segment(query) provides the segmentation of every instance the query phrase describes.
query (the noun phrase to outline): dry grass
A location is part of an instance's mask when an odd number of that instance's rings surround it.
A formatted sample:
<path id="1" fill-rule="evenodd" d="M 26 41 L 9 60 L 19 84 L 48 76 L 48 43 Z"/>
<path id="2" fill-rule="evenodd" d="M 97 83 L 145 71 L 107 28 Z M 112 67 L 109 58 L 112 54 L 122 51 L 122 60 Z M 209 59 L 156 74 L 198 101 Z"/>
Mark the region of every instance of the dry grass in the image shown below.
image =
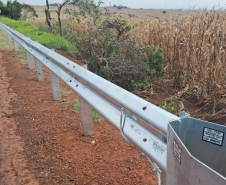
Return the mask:
<path id="1" fill-rule="evenodd" d="M 165 18 L 176 15 L 181 14 L 186 14 L 186 12 L 179 11 L 167 10 L 166 14 L 161 13 L 164 11 L 160 10 L 154 10 L 136 9 L 124 9 L 118 10 L 117 8 L 113 8 L 113 7 L 111 8 L 107 8 L 108 10 L 107 15 L 112 15 L 114 14 L 116 16 L 128 19 L 138 19 L 147 20 L 154 19 Z M 34 6 L 34 7 L 37 12 L 37 14 L 40 16 L 36 20 L 40 22 L 45 20 L 45 15 L 44 11 L 46 7 L 44 6 Z M 55 21 L 56 19 L 57 21 L 57 15 L 55 11 L 57 10 L 57 7 L 51 6 L 50 7 L 51 15 Z M 106 14 L 106 9 L 104 8 L 99 8 L 102 10 L 103 14 Z M 64 18 L 67 16 L 63 15 L 63 19 Z M 67 8 L 72 8 L 69 6 L 67 6 Z"/>
<path id="2" fill-rule="evenodd" d="M 184 16 L 177 15 L 169 18 L 149 21 L 144 20 L 139 22 L 139 27 L 133 30 L 133 35 L 136 42 L 141 45 L 155 45 L 160 47 L 163 49 L 166 60 L 165 72 L 174 82 L 174 86 L 184 87 L 189 83 L 189 89 L 199 96 L 201 101 L 208 99 L 208 100 L 212 100 L 215 109 L 217 99 L 221 99 L 226 96 L 226 87 L 225 83 L 226 77 L 225 73 L 226 71 L 225 52 L 226 46 L 226 13 L 214 11 L 216 12 L 207 12 L 191 14 Z"/>
<path id="3" fill-rule="evenodd" d="M 13 50 L 14 48 L 14 46 L 13 41 L 10 42 L 8 41 L 8 37 L 4 35 L 4 34 L 1 30 L 0 33 L 0 41 L 1 39 L 0 46 L 0 50 Z"/>
<path id="4" fill-rule="evenodd" d="M 190 12 L 192 13 L 173 11 L 167 11 L 166 15 L 159 10 L 141 10 L 125 9 L 119 10 L 111 8 L 107 11 L 103 9 L 103 13 L 119 17 L 127 18 L 131 24 L 138 23 L 138 27 L 131 31 L 136 43 L 143 46 L 146 45 L 154 45 L 162 48 L 166 59 L 165 70 L 166 78 L 169 78 L 173 80 L 173 85 L 182 88 L 189 86 L 188 90 L 198 96 L 201 102 L 212 102 L 214 111 L 218 101 L 225 101 L 224 98 L 226 95 L 226 87 L 225 83 L 226 77 L 225 73 L 226 69 L 225 53 L 226 45 L 226 13 L 218 11 L 208 12 Z M 86 22 L 82 22 L 79 26 L 75 23 L 69 27 L 75 31 L 82 32 L 86 32 L 87 29 Z M 42 14 L 40 21 L 44 16 L 44 7 L 36 7 L 38 14 Z M 69 18 L 65 16 L 63 25 L 67 25 L 70 20 Z M 54 11 L 56 7 L 51 7 L 51 11 Z M 55 16 L 57 14 L 51 13 Z"/>
<path id="5" fill-rule="evenodd" d="M 179 11 L 167 10 L 165 15 L 164 13 L 163 15 L 163 10 L 158 10 L 150 9 L 152 10 L 144 9 L 123 9 L 119 10 L 116 8 L 107 8 L 108 11 L 106 13 L 106 8 L 101 8 L 103 14 L 108 14 L 112 15 L 115 14 L 115 16 L 121 17 L 127 19 L 134 19 L 145 20 L 156 19 L 165 18 L 176 15 L 181 14 L 186 14 L 186 12 Z"/>

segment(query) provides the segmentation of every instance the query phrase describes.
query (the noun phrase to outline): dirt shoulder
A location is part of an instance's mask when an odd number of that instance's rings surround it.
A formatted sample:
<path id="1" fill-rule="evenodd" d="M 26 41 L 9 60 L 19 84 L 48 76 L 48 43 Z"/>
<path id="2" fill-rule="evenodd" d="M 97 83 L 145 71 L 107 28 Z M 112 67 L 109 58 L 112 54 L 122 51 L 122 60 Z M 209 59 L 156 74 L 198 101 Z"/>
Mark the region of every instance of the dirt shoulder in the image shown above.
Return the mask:
<path id="1" fill-rule="evenodd" d="M 5 54 L 10 52 L 5 52 L 1 51 L 0 54 L 0 185 L 27 184 L 34 184 L 32 185 L 38 184 L 37 180 L 34 177 L 30 172 L 27 167 L 27 161 L 24 155 L 23 156 L 24 146 L 20 136 L 16 134 L 17 124 L 13 116 L 11 101 L 12 99 L 16 98 L 16 94 L 15 94 L 10 86 L 10 80 L 13 79 L 7 76 L 5 64 L 8 62 L 5 58 Z"/>
<path id="2" fill-rule="evenodd" d="M 25 60 L 24 53 L 17 53 L 10 51 L 0 50 L 0 59 L 0 98 L 1 107 L 0 116 L 0 175 L 0 184 L 6 185 L 35 184 L 62 184 L 66 185 L 83 184 L 90 184 L 94 185 L 101 184 L 147 184 L 156 185 L 157 181 L 156 174 L 150 174 L 151 166 L 145 158 L 139 158 L 140 151 L 130 145 L 121 137 L 120 132 L 107 122 L 94 122 L 94 129 L 95 135 L 90 137 L 83 137 L 81 130 L 80 115 L 73 107 L 78 104 L 78 96 L 73 92 L 64 84 L 60 81 L 62 100 L 57 102 L 53 102 L 50 82 L 49 71 L 44 68 L 45 82 L 37 82 L 36 70 L 29 70 Z"/>

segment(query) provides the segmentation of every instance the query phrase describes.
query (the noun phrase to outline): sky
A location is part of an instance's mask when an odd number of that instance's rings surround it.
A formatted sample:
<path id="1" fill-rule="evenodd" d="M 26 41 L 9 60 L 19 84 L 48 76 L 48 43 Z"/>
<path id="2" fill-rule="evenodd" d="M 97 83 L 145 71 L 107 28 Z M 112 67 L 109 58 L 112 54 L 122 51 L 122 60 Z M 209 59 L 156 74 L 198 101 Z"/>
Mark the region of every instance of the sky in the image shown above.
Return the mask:
<path id="1" fill-rule="evenodd" d="M 211 8 L 215 5 L 219 5 L 222 7 L 226 7 L 226 1 L 224 0 L 101 0 L 103 1 L 105 6 L 116 5 L 120 5 L 127 6 L 130 8 L 145 8 L 150 9 L 148 8 L 159 9 L 188 9 L 195 6 L 198 8 Z M 45 5 L 46 0 L 17 0 L 18 2 L 23 3 L 34 5 Z M 49 3 L 60 3 L 63 1 L 61 0 L 49 0 Z M 8 2 L 6 0 L 0 0 L 4 3 Z M 93 0 L 96 2 L 99 0 Z"/>

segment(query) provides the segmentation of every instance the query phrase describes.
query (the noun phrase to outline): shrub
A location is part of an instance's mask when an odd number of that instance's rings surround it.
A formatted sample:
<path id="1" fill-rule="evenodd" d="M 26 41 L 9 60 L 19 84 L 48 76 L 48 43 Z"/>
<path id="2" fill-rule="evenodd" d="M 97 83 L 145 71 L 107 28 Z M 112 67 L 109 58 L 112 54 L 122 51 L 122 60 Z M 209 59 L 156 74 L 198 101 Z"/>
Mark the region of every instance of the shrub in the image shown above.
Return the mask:
<path id="1" fill-rule="evenodd" d="M 90 70 L 110 81 L 120 86 L 129 90 L 135 89 L 141 89 L 150 87 L 150 76 L 158 74 L 162 71 L 162 62 L 164 62 L 164 58 L 161 52 L 161 50 L 154 47 L 143 47 L 137 46 L 130 35 L 130 30 L 137 25 L 132 26 L 127 24 L 125 20 L 118 19 L 112 18 L 114 19 L 107 18 L 98 23 L 100 24 L 93 29 L 93 24 L 87 22 L 86 27 L 86 31 L 81 32 L 81 28 L 77 32 L 75 31 L 68 32 L 68 38 L 74 42 L 78 52 L 75 54 L 86 63 L 87 63 Z"/>

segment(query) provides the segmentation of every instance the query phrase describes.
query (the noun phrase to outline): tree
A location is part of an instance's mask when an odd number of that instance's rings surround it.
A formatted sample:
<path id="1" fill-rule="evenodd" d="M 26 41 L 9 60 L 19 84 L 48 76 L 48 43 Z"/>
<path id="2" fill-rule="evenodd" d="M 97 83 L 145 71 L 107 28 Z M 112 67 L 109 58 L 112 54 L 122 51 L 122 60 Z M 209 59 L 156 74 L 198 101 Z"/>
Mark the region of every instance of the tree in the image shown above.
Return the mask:
<path id="1" fill-rule="evenodd" d="M 5 15 L 6 11 L 6 8 L 2 2 L 3 1 L 0 1 L 0 5 L 1 15 Z"/>
<path id="2" fill-rule="evenodd" d="M 51 15 L 49 9 L 49 4 L 48 0 L 46 0 L 46 4 L 47 8 L 45 10 L 46 20 L 52 34 L 53 30 L 53 25 L 51 19 Z"/>
<path id="3" fill-rule="evenodd" d="M 27 4 L 23 4 L 22 14 L 22 18 L 20 19 L 25 20 L 27 20 L 27 18 L 36 17 L 37 19 L 38 16 L 34 8 L 34 7 L 31 6 Z"/>
<path id="4" fill-rule="evenodd" d="M 17 20 L 21 20 L 19 19 L 26 20 L 29 16 L 29 18 L 35 16 L 33 17 L 38 17 L 38 14 L 37 16 L 36 12 L 32 6 L 25 4 L 21 4 L 15 0 L 14 1 L 13 3 L 10 1 L 7 2 L 6 7 L 0 0 L 0 8 L 2 12 L 2 16 L 3 15 L 12 19 Z M 22 14 L 23 11 L 23 16 Z"/>
<path id="5" fill-rule="evenodd" d="M 69 0 L 65 0 L 65 2 L 64 3 L 60 5 L 58 4 L 57 6 L 58 10 L 56 10 L 57 16 L 58 14 L 58 19 L 60 31 L 60 35 L 63 36 L 63 33 L 61 19 L 61 11 L 64 6 L 71 1 Z"/>
<path id="6" fill-rule="evenodd" d="M 73 11 L 75 12 L 72 12 L 68 9 L 65 10 L 65 13 L 71 15 L 75 16 L 78 21 L 79 23 L 80 21 L 80 17 L 86 18 L 88 15 L 91 18 L 93 18 L 94 22 L 99 19 L 101 15 L 101 11 L 99 10 L 99 6 L 104 2 L 100 1 L 96 4 L 95 3 L 93 0 L 71 0 L 69 4 L 75 6 L 73 7 L 77 7 L 78 11 L 79 12 Z"/>
<path id="7" fill-rule="evenodd" d="M 10 15 L 11 19 L 17 20 L 20 20 L 22 11 L 23 5 L 18 2 L 15 0 L 13 3 L 8 1 L 7 4 L 7 8 L 6 6 L 8 15 L 9 17 Z"/>

